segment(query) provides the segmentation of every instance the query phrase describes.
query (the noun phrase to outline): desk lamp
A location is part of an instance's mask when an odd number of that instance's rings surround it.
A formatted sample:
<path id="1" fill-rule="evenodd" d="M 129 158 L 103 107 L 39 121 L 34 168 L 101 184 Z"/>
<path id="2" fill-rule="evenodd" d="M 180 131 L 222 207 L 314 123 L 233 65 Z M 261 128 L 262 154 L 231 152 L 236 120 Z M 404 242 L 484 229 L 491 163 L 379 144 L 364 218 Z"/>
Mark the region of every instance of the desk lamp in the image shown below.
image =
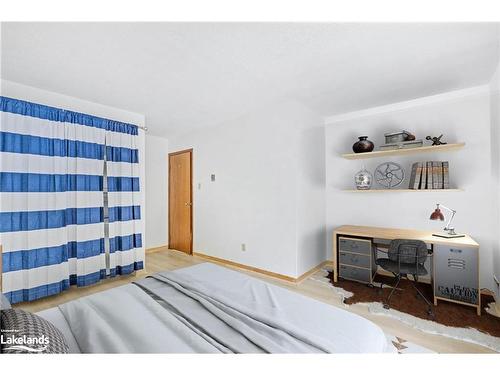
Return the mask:
<path id="1" fill-rule="evenodd" d="M 451 223 L 456 213 L 456 211 L 449 208 L 443 205 L 438 203 L 436 208 L 430 216 L 430 220 L 437 220 L 444 221 L 445 218 L 443 213 L 441 212 L 441 208 L 445 209 L 451 212 L 452 214 L 445 227 L 444 230 L 446 233 L 433 234 L 433 236 L 445 238 L 454 238 L 465 237 L 465 235 L 456 233 L 453 227 L 451 227 Z"/>

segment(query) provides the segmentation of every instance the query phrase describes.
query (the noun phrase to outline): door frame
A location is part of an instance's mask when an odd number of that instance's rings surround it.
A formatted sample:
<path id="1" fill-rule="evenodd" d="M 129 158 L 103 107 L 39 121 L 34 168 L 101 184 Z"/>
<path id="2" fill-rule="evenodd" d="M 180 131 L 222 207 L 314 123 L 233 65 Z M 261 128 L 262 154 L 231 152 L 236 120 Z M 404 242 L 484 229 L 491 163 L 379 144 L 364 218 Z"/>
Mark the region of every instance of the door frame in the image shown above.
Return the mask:
<path id="1" fill-rule="evenodd" d="M 190 149 L 186 149 L 174 152 L 168 154 L 168 209 L 168 247 L 170 250 L 171 232 L 171 224 L 172 224 L 170 219 L 171 215 L 170 193 L 171 192 L 170 185 L 171 187 L 170 180 L 171 174 L 170 163 L 171 157 L 179 154 L 186 153 L 190 153 L 190 199 L 191 203 L 190 208 L 190 229 L 191 235 L 190 242 L 189 255 L 193 255 L 193 239 L 194 235 L 193 220 L 193 148 L 188 148 Z"/>

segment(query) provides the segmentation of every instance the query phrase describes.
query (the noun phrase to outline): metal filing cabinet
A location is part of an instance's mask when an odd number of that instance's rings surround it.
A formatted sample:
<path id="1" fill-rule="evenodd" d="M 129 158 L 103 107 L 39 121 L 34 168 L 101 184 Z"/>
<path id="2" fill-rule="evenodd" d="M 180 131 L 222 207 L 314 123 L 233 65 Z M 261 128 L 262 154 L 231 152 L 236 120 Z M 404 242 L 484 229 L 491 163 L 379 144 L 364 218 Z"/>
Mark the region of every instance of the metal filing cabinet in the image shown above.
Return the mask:
<path id="1" fill-rule="evenodd" d="M 464 304 L 476 307 L 479 315 L 480 309 L 479 267 L 478 248 L 461 246 L 459 247 L 435 244 L 434 247 L 434 304 L 437 305 L 437 300 L 447 300 Z"/>
<path id="2" fill-rule="evenodd" d="M 368 284 L 372 284 L 376 271 L 376 266 L 372 248 L 373 245 L 371 240 L 365 239 L 343 237 L 339 237 L 338 242 L 339 254 L 338 252 L 339 274 L 341 278 L 360 282 Z"/>

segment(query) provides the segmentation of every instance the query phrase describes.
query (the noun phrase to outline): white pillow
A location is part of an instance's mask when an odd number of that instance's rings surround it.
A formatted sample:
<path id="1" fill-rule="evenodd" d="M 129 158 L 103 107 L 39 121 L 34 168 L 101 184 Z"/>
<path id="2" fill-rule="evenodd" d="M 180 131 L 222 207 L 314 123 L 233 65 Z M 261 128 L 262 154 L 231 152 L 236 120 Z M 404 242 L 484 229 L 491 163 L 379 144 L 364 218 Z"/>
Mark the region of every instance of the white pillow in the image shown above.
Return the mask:
<path id="1" fill-rule="evenodd" d="M 1 292 L 0 295 L 0 310 L 2 310 L 11 308 L 10 302 L 9 301 Z"/>

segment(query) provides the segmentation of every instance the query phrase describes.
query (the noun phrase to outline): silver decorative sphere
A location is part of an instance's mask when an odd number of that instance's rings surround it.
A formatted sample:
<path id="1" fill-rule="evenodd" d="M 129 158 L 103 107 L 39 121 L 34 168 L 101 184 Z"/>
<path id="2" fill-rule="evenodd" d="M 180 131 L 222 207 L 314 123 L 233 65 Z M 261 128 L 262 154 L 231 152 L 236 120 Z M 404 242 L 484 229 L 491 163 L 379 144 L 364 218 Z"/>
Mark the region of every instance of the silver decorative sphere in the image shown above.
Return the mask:
<path id="1" fill-rule="evenodd" d="M 368 190 L 371 188 L 373 180 L 373 175 L 368 171 L 364 168 L 362 170 L 357 173 L 354 177 L 355 185 L 356 183 L 356 188 L 359 190 Z"/>

